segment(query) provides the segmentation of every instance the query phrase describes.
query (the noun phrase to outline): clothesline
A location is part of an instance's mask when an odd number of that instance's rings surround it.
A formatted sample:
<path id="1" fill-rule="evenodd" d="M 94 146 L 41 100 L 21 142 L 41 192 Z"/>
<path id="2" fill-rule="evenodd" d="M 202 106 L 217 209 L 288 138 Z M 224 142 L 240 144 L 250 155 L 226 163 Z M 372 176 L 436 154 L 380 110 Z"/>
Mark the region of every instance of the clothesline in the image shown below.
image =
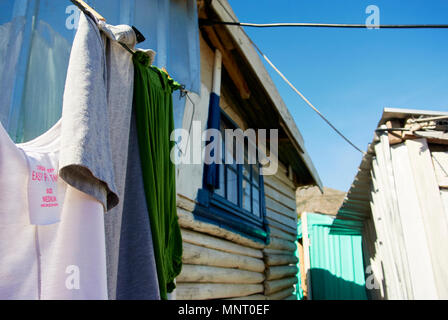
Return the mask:
<path id="1" fill-rule="evenodd" d="M 174 278 L 180 273 L 182 262 L 182 239 L 176 211 L 176 167 L 169 157 L 173 142 L 168 139 L 174 128 L 172 93 L 180 85 L 160 69 L 148 63 L 148 52 L 137 49 L 132 58 L 115 41 L 120 38 L 129 48 L 136 42 L 129 25 L 111 26 L 81 11 L 78 26 L 69 59 L 63 96 L 62 117 L 51 129 L 27 143 L 15 144 L 0 123 L 0 173 L 15 172 L 0 181 L 0 199 L 8 199 L 0 209 L 2 228 L 0 235 L 0 299 L 97 299 L 152 300 L 167 299 L 167 294 L 175 289 Z M 102 70 L 107 76 L 91 70 Z M 105 37 L 98 37 L 99 32 L 104 32 Z"/>

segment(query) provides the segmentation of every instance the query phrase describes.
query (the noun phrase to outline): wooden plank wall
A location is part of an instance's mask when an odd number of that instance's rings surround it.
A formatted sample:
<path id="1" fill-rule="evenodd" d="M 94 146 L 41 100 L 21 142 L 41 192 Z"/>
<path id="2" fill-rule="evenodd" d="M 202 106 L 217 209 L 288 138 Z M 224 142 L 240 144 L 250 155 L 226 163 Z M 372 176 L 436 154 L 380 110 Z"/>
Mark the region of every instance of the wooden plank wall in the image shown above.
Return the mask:
<path id="1" fill-rule="evenodd" d="M 263 251 L 264 260 L 266 265 L 265 273 L 266 279 L 264 283 L 264 292 L 267 299 L 287 299 L 291 298 L 294 291 L 294 286 L 297 282 L 297 259 L 295 255 L 297 235 L 297 219 L 295 195 L 296 186 L 289 180 L 286 170 L 281 164 L 277 174 L 272 176 L 264 176 L 266 212 L 268 222 L 270 230 L 270 244 Z"/>
<path id="2" fill-rule="evenodd" d="M 183 265 L 182 272 L 176 279 L 175 299 L 190 300 L 237 298 L 246 297 L 250 299 L 265 299 L 264 295 L 265 265 L 263 258 L 263 244 L 251 240 L 241 235 L 215 225 L 195 220 L 193 213 L 196 202 L 178 194 L 177 202 L 179 222 L 181 227 L 183 242 Z"/>
<path id="3" fill-rule="evenodd" d="M 297 259 L 295 255 L 297 232 L 297 217 L 295 209 L 295 190 L 294 185 L 287 177 L 285 168 L 280 167 L 277 175 L 264 177 L 267 220 L 270 228 L 270 244 L 266 246 L 219 227 L 195 220 L 191 212 L 194 208 L 195 203 L 190 199 L 178 196 L 178 210 L 179 220 L 182 230 L 184 255 L 183 260 L 184 265 L 181 273 L 177 279 L 176 299 L 216 299 L 229 298 L 236 299 L 240 298 L 255 299 L 292 299 L 295 290 L 294 286 L 297 282 Z"/>
<path id="4" fill-rule="evenodd" d="M 196 220 L 193 215 L 197 190 L 201 186 L 202 176 L 202 165 L 184 165 L 178 167 L 178 192 L 177 201 L 179 222 L 182 232 L 184 254 L 182 272 L 176 279 L 176 289 L 171 298 L 188 300 L 193 299 L 294 299 L 294 285 L 297 281 L 296 254 L 297 220 L 295 194 L 295 187 L 288 177 L 286 168 L 280 164 L 277 176 L 264 176 L 266 212 L 271 234 L 270 244 L 267 246 L 215 225 Z M 207 116 L 213 58 L 213 52 L 200 37 L 202 89 L 192 119 L 206 122 Z M 244 130 L 246 126 L 243 119 L 238 116 L 237 108 L 226 96 L 221 96 L 221 105 L 225 112 Z"/>
<path id="5" fill-rule="evenodd" d="M 445 211 L 446 216 L 448 217 L 448 148 L 445 146 L 438 145 L 440 146 L 431 145 L 430 148 L 435 172 L 440 191 L 441 198 L 444 205 Z"/>
<path id="6" fill-rule="evenodd" d="M 248 296 L 256 294 L 263 294 L 264 288 L 263 286 L 265 265 L 263 261 L 263 254 L 261 250 L 239 244 L 217 237 L 182 228 L 183 246 L 183 266 L 182 271 L 177 280 L 176 298 L 189 300 L 192 299 L 208 299 L 231 298 Z"/>
<path id="7" fill-rule="evenodd" d="M 448 273 L 446 268 L 448 264 L 447 249 L 448 227 L 447 213 L 444 208 L 443 199 L 447 176 L 443 169 L 448 163 L 448 154 L 445 146 L 428 145 L 426 138 L 408 139 L 399 144 L 389 145 L 387 134 L 381 134 L 374 147 L 375 155 L 372 159 L 372 182 L 371 199 L 372 220 L 374 224 L 375 237 L 369 237 L 365 240 L 375 241 L 374 246 L 370 246 L 370 257 L 375 278 L 384 282 L 381 288 L 381 296 L 387 299 L 445 299 L 448 295 Z"/>

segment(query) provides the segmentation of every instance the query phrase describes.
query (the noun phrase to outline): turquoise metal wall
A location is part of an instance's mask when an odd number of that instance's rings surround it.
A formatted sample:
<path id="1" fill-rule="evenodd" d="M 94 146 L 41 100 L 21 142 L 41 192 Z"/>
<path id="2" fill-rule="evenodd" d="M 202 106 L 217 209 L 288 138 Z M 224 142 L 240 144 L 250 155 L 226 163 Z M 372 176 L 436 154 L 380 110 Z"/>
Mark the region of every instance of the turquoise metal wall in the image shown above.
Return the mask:
<path id="1" fill-rule="evenodd" d="M 365 278 L 362 251 L 362 241 L 361 232 L 362 224 L 356 221 L 336 219 L 332 216 L 311 213 L 307 213 L 308 228 L 308 232 L 310 240 L 310 249 L 311 296 L 313 300 L 341 300 L 350 299 L 363 300 L 367 299 L 365 284 Z M 298 228 L 299 240 L 302 236 L 302 221 L 299 219 Z M 303 294 L 300 288 L 297 292 L 299 299 Z M 300 268 L 300 261 L 297 266 Z"/>

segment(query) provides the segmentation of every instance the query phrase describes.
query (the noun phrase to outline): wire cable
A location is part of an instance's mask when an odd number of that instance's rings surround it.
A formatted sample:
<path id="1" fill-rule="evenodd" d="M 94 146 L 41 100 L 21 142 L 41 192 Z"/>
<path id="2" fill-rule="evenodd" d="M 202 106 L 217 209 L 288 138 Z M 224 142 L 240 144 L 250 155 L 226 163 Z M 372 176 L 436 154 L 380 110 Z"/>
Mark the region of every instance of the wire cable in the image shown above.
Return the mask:
<path id="1" fill-rule="evenodd" d="M 268 63 L 282 78 L 307 104 L 311 108 L 340 136 L 355 149 L 365 155 L 366 153 L 358 147 L 352 142 L 335 127 L 313 104 L 298 90 L 268 58 L 246 33 L 242 27 L 241 29 L 246 35 L 249 40 L 259 53 Z M 214 20 L 203 19 L 199 19 L 199 23 L 209 23 Z M 229 24 L 242 26 L 240 22 L 234 20 L 233 22 L 224 22 Z M 230 17 L 233 15 L 221 4 L 221 5 L 225 10 Z M 223 24 L 220 20 L 217 22 Z M 217 1 L 220 3 L 220 0 Z"/>
<path id="2" fill-rule="evenodd" d="M 379 25 L 357 24 L 341 24 L 319 23 L 252 23 L 248 23 L 233 21 L 221 21 L 205 19 L 199 19 L 200 25 L 231 25 L 245 27 L 267 28 L 276 27 L 306 27 L 329 28 L 348 28 L 389 29 L 444 29 L 448 28 L 448 24 L 389 24 Z"/>
<path id="3" fill-rule="evenodd" d="M 270 60 L 259 48 L 252 40 L 248 37 L 250 41 L 254 46 L 259 53 L 267 62 L 280 76 L 306 103 L 309 107 L 313 109 L 335 132 L 354 148 L 363 154 L 366 153 L 358 147 L 331 123 L 313 104 L 298 90 Z"/>
<path id="4" fill-rule="evenodd" d="M 333 130 L 347 142 L 354 148 L 363 154 L 365 154 L 365 152 L 360 149 L 343 134 L 312 104 L 281 72 L 276 67 L 263 53 L 261 53 L 264 58 L 271 66 L 283 79 L 307 104 L 310 107 L 330 126 Z"/>

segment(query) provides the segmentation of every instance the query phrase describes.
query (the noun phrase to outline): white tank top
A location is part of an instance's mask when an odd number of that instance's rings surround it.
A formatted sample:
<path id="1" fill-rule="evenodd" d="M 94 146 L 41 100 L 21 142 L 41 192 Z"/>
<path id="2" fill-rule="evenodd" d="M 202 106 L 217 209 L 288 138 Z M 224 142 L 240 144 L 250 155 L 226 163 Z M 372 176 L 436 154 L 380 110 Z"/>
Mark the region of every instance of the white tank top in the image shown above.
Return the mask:
<path id="1" fill-rule="evenodd" d="M 92 197 L 70 186 L 58 177 L 58 167 L 61 124 L 61 120 L 41 136 L 27 143 L 14 144 L 0 123 L 0 299 L 107 299 L 107 283 L 104 224 L 104 210 L 102 204 Z"/>

